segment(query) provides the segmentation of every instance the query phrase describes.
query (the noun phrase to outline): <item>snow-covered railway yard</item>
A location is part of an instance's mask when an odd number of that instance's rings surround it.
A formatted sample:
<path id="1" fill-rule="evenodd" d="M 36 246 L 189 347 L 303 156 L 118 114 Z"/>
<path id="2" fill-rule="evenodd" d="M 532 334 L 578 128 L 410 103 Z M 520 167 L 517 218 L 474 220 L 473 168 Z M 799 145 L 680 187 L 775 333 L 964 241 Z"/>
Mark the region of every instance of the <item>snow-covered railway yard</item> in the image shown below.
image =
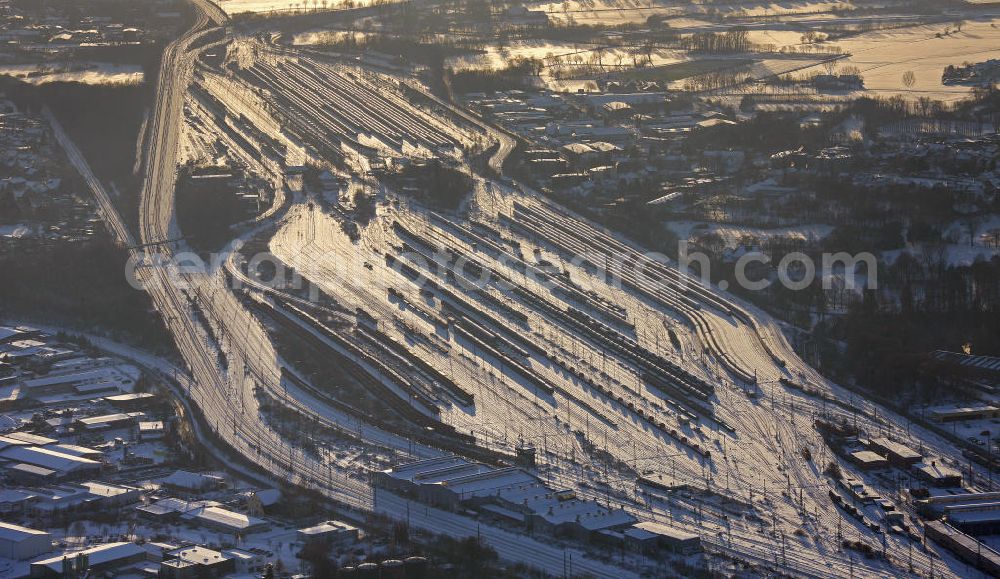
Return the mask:
<path id="1" fill-rule="evenodd" d="M 360 68 L 327 63 L 313 58 L 299 58 L 261 48 L 252 65 L 241 68 L 239 74 L 242 80 L 262 89 L 272 110 L 278 110 L 280 118 L 298 134 L 313 137 L 322 131 L 322 137 L 317 139 L 320 151 L 326 154 L 342 154 L 342 145 L 358 153 L 373 157 L 381 155 L 403 155 L 410 157 L 459 156 L 462 148 L 472 145 L 479 137 L 473 130 L 456 127 L 432 112 L 413 105 L 398 83 L 387 76 L 370 72 Z"/>
<path id="2" fill-rule="evenodd" d="M 474 405 L 462 405 L 439 392 L 440 421 L 475 436 L 478 445 L 511 455 L 517 443 L 530 442 L 539 449 L 539 474 L 556 486 L 576 488 L 579 494 L 624 507 L 638 515 L 701 533 L 721 551 L 794 572 L 833 576 L 862 571 L 892 575 L 890 567 L 840 549 L 841 540 L 861 540 L 896 563 L 909 569 L 911 552 L 913 569 L 929 573 L 932 562 L 908 537 L 878 535 L 837 509 L 828 498 L 833 483 L 821 472 L 831 456 L 811 423 L 817 418 L 855 420 L 864 431 L 906 439 L 906 435 L 862 407 L 856 413 L 778 382 L 779 377 L 807 384 L 831 398 L 839 393 L 799 363 L 782 338 L 760 329 L 769 343 L 762 344 L 757 329 L 716 308 L 707 324 L 718 339 L 702 349 L 698 325 L 684 318 L 697 311 L 704 320 L 710 306 L 668 307 L 638 292 L 607 285 L 544 247 L 558 242 L 531 225 L 532 236 L 519 235 L 513 225 L 522 208 L 567 219 L 546 202 L 484 182 L 471 209 L 470 226 L 449 226 L 444 218 L 394 198 L 364 230 L 357 244 L 344 233 L 336 215 L 301 204 L 288 213 L 269 245 L 274 254 L 349 310 L 367 311 L 361 316 L 387 339 L 399 343 L 474 397 Z M 580 294 L 621 309 L 628 323 L 603 328 L 646 354 L 631 356 L 581 331 L 568 317 L 554 317 L 553 312 L 579 307 L 596 321 L 602 314 L 581 304 Z M 644 381 L 643 357 L 671 363 L 692 380 L 716 385 L 705 400 Z M 564 273 L 561 291 L 545 290 L 536 274 L 546 260 L 549 255 Z M 485 270 L 514 287 L 462 288 Z M 636 481 L 638 477 L 690 490 L 663 494 Z M 570 226 L 584 238 L 596 239 L 604 234 L 577 220 Z M 431 243 L 446 243 L 450 251 L 436 268 Z M 739 377 L 740 367 L 757 370 L 756 385 Z M 577 299 L 568 299 L 566 287 L 581 286 Z M 739 349 L 748 343 L 757 352 L 746 356 Z M 677 336 L 680 348 L 673 346 L 667 327 Z M 472 332 L 487 330 L 494 343 Z M 803 449 L 810 449 L 812 460 L 803 459 Z M 938 562 L 936 574 L 948 572 Z M 515 211 L 498 219 L 507 207 Z M 465 323 L 480 330 L 462 330 Z"/>
<path id="3" fill-rule="evenodd" d="M 814 421 L 849 422 L 867 436 L 885 436 L 942 459 L 958 453 L 948 442 L 830 383 L 799 359 L 775 322 L 764 313 L 646 256 L 642 249 L 526 189 L 476 177 L 473 197 L 454 213 L 432 212 L 368 173 L 380 159 L 445 158 L 458 162 L 483 147 L 488 135 L 459 116 L 417 105 L 397 78 L 260 47 L 242 58 L 237 73 L 201 69 L 187 98 L 188 122 L 184 141 L 194 153 L 212 148 L 204 135 L 221 133 L 234 157 L 284 191 L 287 166 L 323 162 L 355 171 L 339 176 L 353 188 L 375 191 L 376 215 L 350 229 L 347 204 L 314 191 L 294 192 L 239 241 L 246 253 L 263 248 L 319 292 L 264 283 L 236 257 L 188 293 L 207 318 L 202 347 L 223 353 L 217 369 L 228 391 L 200 384 L 199 405 L 218 435 L 245 456 L 352 507 L 399 515 L 404 503 L 389 499 L 379 505 L 364 480 L 368 474 L 394 462 L 455 452 L 492 462 L 512 460 L 517 446 L 530 442 L 537 450 L 537 474 L 552 485 L 701 536 L 712 552 L 794 576 L 837 576 L 961 575 L 962 565 L 905 535 L 876 533 L 832 502 L 833 480 L 822 472 L 834 457 L 815 428 Z M 278 343 L 288 334 L 344 370 L 321 384 Z M 319 443 L 307 452 L 267 406 L 286 407 Z M 379 417 L 334 384 L 352 384 L 382 402 L 386 417 Z M 851 472 L 904 508 L 896 486 Z M 448 513 L 426 523 L 460 531 L 471 524 Z M 886 558 L 868 558 L 841 545 L 858 540 Z M 878 510 L 866 509 L 864 520 L 878 523 Z M 244 288 L 234 293 L 227 285 L 235 278 Z M 212 123 L 227 123 L 228 131 L 211 129 Z M 225 106 L 221 121 L 213 101 Z"/>

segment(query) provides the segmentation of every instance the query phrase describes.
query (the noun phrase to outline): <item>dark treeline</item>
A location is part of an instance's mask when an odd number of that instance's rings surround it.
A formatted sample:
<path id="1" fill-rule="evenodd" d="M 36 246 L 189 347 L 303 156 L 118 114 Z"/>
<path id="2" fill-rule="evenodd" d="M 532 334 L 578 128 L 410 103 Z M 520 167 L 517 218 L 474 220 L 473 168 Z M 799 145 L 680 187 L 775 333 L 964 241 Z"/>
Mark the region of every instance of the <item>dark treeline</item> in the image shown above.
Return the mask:
<path id="1" fill-rule="evenodd" d="M 438 158 L 426 163 L 412 163 L 399 172 L 398 177 L 407 189 L 403 190 L 414 191 L 422 200 L 430 206 L 441 209 L 453 210 L 457 208 L 471 191 L 473 182 L 470 176 L 455 168 L 445 166 Z"/>
<path id="2" fill-rule="evenodd" d="M 93 85 L 59 82 L 31 85 L 15 79 L 0 78 L 0 92 L 4 92 L 20 109 L 30 113 L 38 113 L 45 104 L 50 108 L 81 150 L 97 176 L 106 182 L 114 182 L 122 193 L 120 210 L 127 219 L 134 222 L 137 217 L 137 194 L 139 182 L 133 172 L 137 148 L 137 140 L 147 105 L 152 97 L 148 85 Z"/>
<path id="3" fill-rule="evenodd" d="M 971 121 L 992 124 L 994 129 L 1000 129 L 1000 91 L 995 86 L 987 88 L 977 87 L 972 90 L 970 98 L 951 104 L 925 97 L 910 100 L 897 96 L 888 98 L 874 97 L 864 97 L 857 100 L 846 110 L 859 116 L 871 127 L 880 127 L 912 119 L 933 119 L 943 121 Z"/>
<path id="4" fill-rule="evenodd" d="M 39 245 L 33 241 L 31 248 L 4 252 L 0 257 L 0 267 L 5 283 L 0 284 L 0 315 L 31 318 L 54 323 L 82 327 L 92 331 L 108 330 L 113 336 L 125 337 L 143 347 L 165 350 L 170 342 L 157 316 L 150 314 L 150 304 L 145 293 L 130 286 L 126 276 L 127 254 L 114 246 L 102 235 L 86 242 L 56 242 Z"/>
<path id="5" fill-rule="evenodd" d="M 848 346 L 843 353 L 829 347 L 825 350 L 826 366 L 831 369 L 844 368 L 858 383 L 883 395 L 902 396 L 919 395 L 930 399 L 951 384 L 954 369 L 941 368 L 928 358 L 928 353 L 939 349 L 961 352 L 966 346 L 975 354 L 997 355 L 1000 351 L 1000 276 L 1000 258 L 970 266 L 947 268 L 942 277 L 925 283 L 926 296 L 916 298 L 911 287 L 904 285 L 899 303 L 871 293 L 852 307 L 846 316 L 832 318 L 817 328 L 817 336 L 843 341 Z"/>
<path id="6" fill-rule="evenodd" d="M 543 66 L 541 60 L 530 58 L 516 58 L 511 60 L 509 65 L 505 69 L 466 70 L 451 72 L 449 81 L 452 88 L 456 93 L 489 92 L 516 89 L 525 89 L 533 86 L 533 81 L 539 74 Z"/>
<path id="7" fill-rule="evenodd" d="M 709 149 L 720 149 L 743 148 L 765 152 L 774 152 L 806 146 L 814 146 L 826 139 L 823 127 L 801 128 L 799 115 L 784 113 L 760 113 L 750 120 L 736 125 L 721 125 L 694 132 L 684 143 L 685 152 L 692 154 Z"/>
<path id="8" fill-rule="evenodd" d="M 712 32 L 701 32 L 686 36 L 679 40 L 679 47 L 698 52 L 721 53 L 748 52 L 758 48 L 751 40 L 747 29 L 742 27 L 736 27 L 728 31 L 720 33 Z"/>
<path id="9" fill-rule="evenodd" d="M 230 239 L 230 227 L 246 218 L 245 207 L 228 183 L 217 181 L 203 183 L 191 178 L 194 172 L 190 167 L 183 167 L 178 178 L 176 196 L 176 207 L 178 224 L 189 245 L 198 250 L 209 251 L 218 249 Z"/>

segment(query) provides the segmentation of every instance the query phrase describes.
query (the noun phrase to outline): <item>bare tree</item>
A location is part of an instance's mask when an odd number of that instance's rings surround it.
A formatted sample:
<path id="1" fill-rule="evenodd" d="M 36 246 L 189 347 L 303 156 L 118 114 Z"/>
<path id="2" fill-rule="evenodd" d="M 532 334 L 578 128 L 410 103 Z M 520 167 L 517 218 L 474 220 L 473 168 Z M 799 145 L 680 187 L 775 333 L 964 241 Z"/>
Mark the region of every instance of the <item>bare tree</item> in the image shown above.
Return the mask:
<path id="1" fill-rule="evenodd" d="M 902 81 L 904 86 L 909 90 L 916 84 L 916 77 L 915 73 L 911 70 L 904 72 L 902 77 Z"/>

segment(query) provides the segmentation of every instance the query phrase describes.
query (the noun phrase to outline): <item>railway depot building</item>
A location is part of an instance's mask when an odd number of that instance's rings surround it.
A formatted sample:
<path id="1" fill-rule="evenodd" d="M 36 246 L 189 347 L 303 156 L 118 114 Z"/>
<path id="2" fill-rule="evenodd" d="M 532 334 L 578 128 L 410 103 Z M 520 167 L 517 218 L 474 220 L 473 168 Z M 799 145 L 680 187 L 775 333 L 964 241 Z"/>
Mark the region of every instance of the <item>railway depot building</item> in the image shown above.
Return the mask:
<path id="1" fill-rule="evenodd" d="M 702 550 L 700 539 L 697 535 L 685 532 L 654 522 L 641 522 L 624 531 L 626 543 L 633 546 L 640 551 L 650 554 L 664 550 L 683 555 L 689 555 L 697 553 Z"/>
<path id="2" fill-rule="evenodd" d="M 578 498 L 574 490 L 554 490 L 546 486 L 535 476 L 519 468 L 496 468 L 455 457 L 441 457 L 402 465 L 377 473 L 374 482 L 377 487 L 414 497 L 420 501 L 451 509 L 470 508 L 515 526 L 521 526 L 530 531 L 592 543 L 630 546 L 642 552 L 669 552 L 687 554 L 700 552 L 700 537 L 678 532 L 665 526 L 641 523 L 632 515 L 619 508 L 606 507 L 593 500 Z"/>
<path id="3" fill-rule="evenodd" d="M 978 541 L 948 524 L 940 521 L 930 521 L 925 526 L 926 537 L 949 549 L 959 558 L 973 566 L 993 576 L 1000 576 L 1000 553 Z"/>
<path id="4" fill-rule="evenodd" d="M 464 502 L 482 498 L 496 493 L 498 489 L 523 484 L 537 484 L 537 479 L 523 470 L 511 467 L 498 469 L 483 464 L 473 463 L 458 457 L 443 457 L 412 463 L 377 473 L 375 477 L 376 484 L 386 489 L 405 493 L 416 497 L 420 501 L 455 510 Z"/>
<path id="5" fill-rule="evenodd" d="M 891 465 L 898 467 L 909 468 L 918 463 L 923 459 L 922 455 L 906 446 L 883 437 L 871 439 L 867 446 L 872 451 L 886 457 Z"/>

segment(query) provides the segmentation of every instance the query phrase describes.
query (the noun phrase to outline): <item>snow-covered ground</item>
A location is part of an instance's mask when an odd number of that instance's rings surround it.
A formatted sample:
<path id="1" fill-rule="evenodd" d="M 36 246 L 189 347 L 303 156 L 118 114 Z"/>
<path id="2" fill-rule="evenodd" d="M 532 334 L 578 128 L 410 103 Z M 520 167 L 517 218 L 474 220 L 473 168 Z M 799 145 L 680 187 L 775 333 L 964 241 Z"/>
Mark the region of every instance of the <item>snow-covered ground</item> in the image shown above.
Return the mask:
<path id="1" fill-rule="evenodd" d="M 0 237 L 13 239 L 20 238 L 29 237 L 34 234 L 35 229 L 32 225 L 18 224 L 14 224 L 10 225 L 0 225 Z"/>
<path id="2" fill-rule="evenodd" d="M 711 233 L 718 234 L 725 241 L 727 248 L 731 249 L 737 247 L 743 239 L 753 239 L 763 243 L 774 238 L 782 238 L 800 240 L 804 242 L 816 242 L 828 236 L 833 230 L 832 226 L 824 224 L 808 224 L 777 228 L 761 228 L 704 222 L 684 221 L 671 221 L 666 224 L 680 239 L 691 241 L 695 236 Z"/>
<path id="3" fill-rule="evenodd" d="M 546 11 L 553 21 L 564 23 L 573 22 L 587 24 L 595 23 L 610 24 L 644 23 L 651 16 L 688 16 L 684 18 L 674 18 L 668 21 L 673 28 L 683 27 L 697 21 L 689 17 L 704 14 L 710 9 L 735 17 L 746 16 L 760 17 L 765 16 L 791 16 L 798 15 L 814 17 L 819 13 L 850 6 L 849 2 L 832 2 L 794 1 L 762 2 L 755 4 L 733 3 L 679 3 L 660 0 L 580 0 L 544 1 L 528 3 L 529 9 Z"/>
<path id="4" fill-rule="evenodd" d="M 249 12 L 261 13 L 266 12 L 306 12 L 317 10 L 344 7 L 345 3 L 343 0 L 332 0 L 312 2 L 308 0 L 297 0 L 293 2 L 282 0 L 221 0 L 217 3 L 229 14 L 235 14 Z M 353 6 L 363 6 L 371 3 L 364 0 L 354 0 Z"/>
<path id="5" fill-rule="evenodd" d="M 474 407 L 440 398 L 441 420 L 475 436 L 484 447 L 508 451 L 516 441 L 531 441 L 540 450 L 538 474 L 554 486 L 575 488 L 579 495 L 622 506 L 644 517 L 697 532 L 711 548 L 787 573 L 823 577 L 898 576 L 912 545 L 903 537 L 878 538 L 836 509 L 826 496 L 831 482 L 821 472 L 831 457 L 813 426 L 813 419 L 856 420 L 866 435 L 887 435 L 941 457 L 956 453 L 947 442 L 825 380 L 796 356 L 774 321 L 764 313 L 710 288 L 698 288 L 699 306 L 683 302 L 676 286 L 659 293 L 623 289 L 603 282 L 571 257 L 547 223 L 561 223 L 587 244 L 602 242 L 620 252 L 641 251 L 541 198 L 537 194 L 479 179 L 467 212 L 443 221 L 381 188 L 360 169 L 357 176 L 381 201 L 374 219 L 353 239 L 345 233 L 339 211 L 326 209 L 314 199 L 297 199 L 269 239 L 271 252 L 334 298 L 347 312 L 361 307 L 376 319 L 379 330 L 475 396 Z M 243 454 L 293 483 L 313 488 L 360 509 L 372 509 L 376 500 L 362 475 L 372 465 L 354 450 L 359 446 L 429 457 L 436 449 L 410 448 L 405 438 L 361 422 L 281 378 L 280 368 L 287 366 L 253 312 L 230 292 L 220 271 L 190 278 L 197 287 L 182 295 L 207 314 L 207 326 L 182 307 L 181 345 L 198 379 L 185 383 L 191 400 L 207 411 L 207 424 Z M 634 329 L 618 330 L 631 349 L 657 356 L 715 386 L 696 422 L 685 419 L 679 407 L 690 402 L 646 384 L 634 358 L 608 348 L 610 342 L 585 335 L 564 319 L 492 287 L 483 295 L 456 289 L 444 274 L 426 272 L 470 304 L 469 312 L 494 331 L 538 346 L 521 357 L 525 374 L 481 347 L 419 314 L 419 308 L 443 317 L 441 292 L 432 297 L 386 265 L 386 254 L 399 255 L 403 240 L 394 223 L 471 256 L 562 311 L 568 304 L 456 227 L 473 219 L 500 233 L 484 234 L 513 257 L 540 265 L 542 259 L 561 265 L 567 279 L 624 309 Z M 325 429 L 354 436 L 347 445 L 323 439 L 321 453 L 307 453 L 270 424 L 253 393 L 259 388 Z M 841 549 L 837 533 L 842 527 L 877 550 L 884 545 L 892 563 L 856 558 Z M 688 484 L 695 490 L 655 499 L 636 488 L 637 473 Z M 491 543 L 507 552 L 527 552 L 552 565 L 552 552 L 534 552 L 534 545 L 487 530 Z M 472 534 L 471 522 L 434 519 L 426 522 L 448 532 Z M 517 227 L 516 202 L 543 217 L 531 227 Z M 937 563 L 935 575 L 957 576 L 962 569 Z M 528 384 L 527 375 L 539 377 L 552 387 L 552 393 Z M 395 115 L 406 108 L 393 100 L 379 112 Z M 913 565 L 925 575 L 932 561 L 917 556 Z M 387 294 L 392 287 L 412 305 L 404 307 Z M 405 505 L 374 506 L 401 517 Z M 509 311 L 529 317 L 523 323 L 496 307 L 496 299 Z M 812 393 L 782 385 L 780 378 L 793 379 Z M 595 317 L 598 308 L 576 305 Z M 217 361 L 200 353 L 220 353 Z M 461 129 L 443 126 L 455 136 Z"/>
<path id="6" fill-rule="evenodd" d="M 769 321 L 756 330 L 715 311 L 703 311 L 703 318 L 734 363 L 758 373 L 757 396 L 749 397 L 712 354 L 703 353 L 698 337 L 682 318 L 635 295 L 606 286 L 535 241 L 505 228 L 502 235 L 516 241 L 525 257 L 538 248 L 546 259 L 565 265 L 572 279 L 627 308 L 641 344 L 717 384 L 712 404 L 716 417 L 735 429 L 728 432 L 710 420 L 689 428 L 663 412 L 666 422 L 713 451 L 713 460 L 705 461 L 668 436 L 649 428 L 625 405 L 603 396 L 537 356 L 530 361 L 537 374 L 558 387 L 552 396 L 533 390 L 487 355 L 453 337 L 445 337 L 450 356 L 407 338 L 394 319 L 428 334 L 436 329 L 410 310 L 388 302 L 385 289 L 392 286 L 413 303 L 434 309 L 406 279 L 388 270 L 379 256 L 399 243 L 391 225 L 395 220 L 435 238 L 446 239 L 520 283 L 531 283 L 460 240 L 461 236 L 432 224 L 421 209 L 384 205 L 356 244 L 343 234 L 338 220 L 314 207 L 295 206 L 270 243 L 273 252 L 350 308 L 362 306 L 379 320 L 379 329 L 398 340 L 459 383 L 472 386 L 477 400 L 474 414 L 458 406 L 444 407 L 441 419 L 474 434 L 483 445 L 509 451 L 517 440 L 531 441 L 542 449 L 540 474 L 554 485 L 575 487 L 581 495 L 605 498 L 609 488 L 614 501 L 640 515 L 699 533 L 716 548 L 752 560 L 819 576 L 842 576 L 864 564 L 866 574 L 890 576 L 894 572 L 880 563 L 852 559 L 838 548 L 837 528 L 855 528 L 862 538 L 868 534 L 838 512 L 826 496 L 830 481 L 820 472 L 831 458 L 811 423 L 813 417 L 850 417 L 844 409 L 776 383 L 784 375 L 846 401 L 849 395 L 827 383 L 785 349 L 788 370 L 777 367 L 768 348 L 787 348 Z M 633 407 L 651 410 L 663 400 L 635 375 L 565 327 L 539 316 L 531 322 L 530 334 L 581 368 L 591 368 L 591 378 L 621 391 Z M 635 469 L 650 476 L 691 484 L 748 505 L 736 521 L 708 498 L 675 496 L 662 500 L 637 494 L 634 480 L 614 467 L 602 475 L 602 462 L 586 452 L 586 440 L 634 465 Z M 530 199 L 487 183 L 479 187 L 473 212 L 482 219 L 509 209 L 512 202 L 533 203 Z M 866 410 L 859 422 L 871 434 L 891 432 L 904 441 L 908 435 L 891 424 L 906 424 L 879 411 Z M 896 561 L 905 556 L 908 538 L 891 537 L 886 542 Z M 932 436 L 920 437 L 924 446 L 947 454 L 947 445 Z M 666 328 L 679 335 L 681 350 L 672 347 Z M 785 540 L 787 562 L 773 560 Z M 799 453 L 809 447 L 817 458 L 806 462 Z M 732 539 L 713 540 L 715 532 L 732 533 Z M 855 400 L 855 404 L 870 410 L 871 405 Z M 926 570 L 926 559 L 915 564 Z M 358 265 L 367 260 L 372 269 Z"/>
<path id="7" fill-rule="evenodd" d="M 850 57 L 840 61 L 841 67 L 856 66 L 863 76 L 867 91 L 885 97 L 900 95 L 912 99 L 924 96 L 943 101 L 954 101 L 966 97 L 971 88 L 963 85 L 944 86 L 941 81 L 944 68 L 949 65 L 960 65 L 965 62 L 979 62 L 1000 57 L 1000 20 L 977 20 L 966 22 L 959 33 L 953 24 L 918 26 L 896 30 L 872 32 L 836 42 Z M 905 87 L 901 79 L 908 70 L 914 73 L 916 81 L 912 88 Z M 946 28 L 953 30 L 949 35 L 938 37 Z"/>
<path id="8" fill-rule="evenodd" d="M 33 84 L 41 84 L 51 82 L 77 82 L 87 84 L 138 84 L 144 80 L 144 74 L 141 66 L 136 65 L 94 62 L 75 62 L 71 63 L 15 64 L 0 65 L 0 75 L 11 76 Z"/>

